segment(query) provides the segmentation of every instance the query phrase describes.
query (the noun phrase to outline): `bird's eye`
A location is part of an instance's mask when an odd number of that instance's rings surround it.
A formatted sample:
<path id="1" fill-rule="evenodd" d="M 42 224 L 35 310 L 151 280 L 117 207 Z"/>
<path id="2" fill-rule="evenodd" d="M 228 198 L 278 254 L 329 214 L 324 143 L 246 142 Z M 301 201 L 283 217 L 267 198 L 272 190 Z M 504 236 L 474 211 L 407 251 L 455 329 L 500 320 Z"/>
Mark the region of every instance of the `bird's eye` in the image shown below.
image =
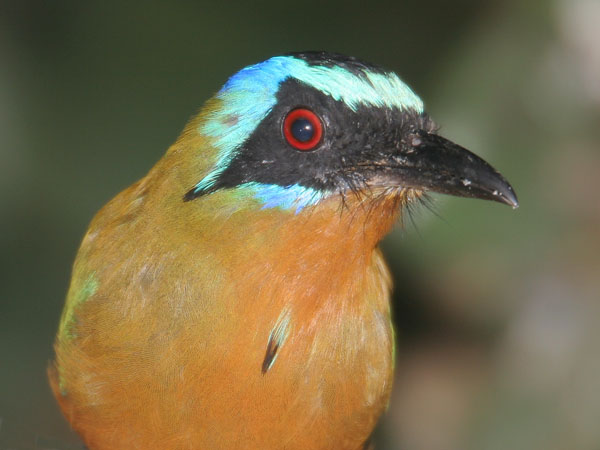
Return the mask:
<path id="1" fill-rule="evenodd" d="M 305 151 L 313 150 L 320 142 L 323 132 L 323 127 L 321 121 L 317 115 L 308 109 L 302 108 L 298 108 L 289 112 L 285 118 L 283 124 L 283 133 L 286 140 L 292 147 L 298 150 Z"/>

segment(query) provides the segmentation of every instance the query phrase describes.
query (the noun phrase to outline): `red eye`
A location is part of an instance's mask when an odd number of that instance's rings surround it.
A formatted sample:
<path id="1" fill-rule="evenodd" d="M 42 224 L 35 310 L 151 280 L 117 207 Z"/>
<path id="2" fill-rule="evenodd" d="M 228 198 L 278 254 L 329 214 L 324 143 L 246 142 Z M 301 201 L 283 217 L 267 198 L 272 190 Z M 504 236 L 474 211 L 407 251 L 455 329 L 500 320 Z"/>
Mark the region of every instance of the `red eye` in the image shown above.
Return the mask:
<path id="1" fill-rule="evenodd" d="M 298 150 L 306 151 L 314 149 L 321 140 L 323 129 L 321 121 L 317 115 L 308 109 L 298 108 L 288 113 L 283 122 L 283 132 L 286 140 L 291 146 Z"/>

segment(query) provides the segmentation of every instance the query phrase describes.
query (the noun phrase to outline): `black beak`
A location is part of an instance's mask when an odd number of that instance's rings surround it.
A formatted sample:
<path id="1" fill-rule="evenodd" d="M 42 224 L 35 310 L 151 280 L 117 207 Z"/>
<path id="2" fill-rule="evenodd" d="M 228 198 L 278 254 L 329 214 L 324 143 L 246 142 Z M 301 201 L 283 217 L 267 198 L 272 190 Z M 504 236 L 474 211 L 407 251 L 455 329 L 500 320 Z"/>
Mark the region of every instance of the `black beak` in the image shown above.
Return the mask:
<path id="1" fill-rule="evenodd" d="M 403 148 L 398 152 L 390 156 L 391 161 L 385 164 L 383 173 L 379 171 L 376 184 L 383 183 L 382 174 L 387 183 L 391 182 L 402 187 L 426 190 L 463 197 L 469 197 L 495 201 L 504 203 L 515 208 L 519 207 L 517 197 L 512 187 L 503 176 L 485 161 L 476 155 L 462 147 L 438 135 L 420 130 L 409 137 Z"/>

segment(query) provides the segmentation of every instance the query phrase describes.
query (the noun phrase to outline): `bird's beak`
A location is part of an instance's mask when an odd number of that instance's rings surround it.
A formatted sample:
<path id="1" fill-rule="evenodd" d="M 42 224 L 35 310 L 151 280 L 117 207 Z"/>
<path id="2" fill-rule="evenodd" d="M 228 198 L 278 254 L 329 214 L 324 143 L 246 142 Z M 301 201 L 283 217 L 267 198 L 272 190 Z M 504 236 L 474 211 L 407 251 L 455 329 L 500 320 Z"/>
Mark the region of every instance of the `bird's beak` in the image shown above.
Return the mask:
<path id="1" fill-rule="evenodd" d="M 481 158 L 464 148 L 438 135 L 420 130 L 409 137 L 400 150 L 387 155 L 385 162 L 381 160 L 377 165 L 377 169 L 368 184 L 376 186 L 396 186 L 437 192 L 456 196 L 477 198 L 504 203 L 515 208 L 519 207 L 517 197 L 512 187 L 502 175 Z"/>

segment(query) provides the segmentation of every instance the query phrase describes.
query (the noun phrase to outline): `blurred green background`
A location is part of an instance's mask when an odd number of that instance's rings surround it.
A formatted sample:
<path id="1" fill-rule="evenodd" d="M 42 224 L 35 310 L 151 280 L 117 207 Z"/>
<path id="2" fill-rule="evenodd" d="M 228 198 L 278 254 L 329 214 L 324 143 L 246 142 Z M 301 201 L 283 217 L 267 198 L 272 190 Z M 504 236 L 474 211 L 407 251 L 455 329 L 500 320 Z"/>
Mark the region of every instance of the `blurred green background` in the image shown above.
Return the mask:
<path id="1" fill-rule="evenodd" d="M 57 1 L 5 1 L 0 4 L 0 240 L 2 247 L 0 298 L 0 449 L 73 449 L 82 447 L 60 416 L 44 376 L 76 249 L 93 214 L 116 193 L 139 178 L 156 162 L 201 104 L 241 67 L 290 50 L 325 49 L 354 55 L 395 70 L 421 95 L 443 134 L 486 158 L 510 180 L 522 201 L 519 210 L 488 202 L 435 196 L 435 214 L 423 208 L 384 242 L 397 281 L 394 303 L 399 340 L 397 374 L 391 406 L 378 432 L 378 449 L 429 450 L 563 450 L 600 449 L 600 90 L 600 0 L 453 0 L 366 2 L 362 1 L 228 2 L 108 2 Z"/>

